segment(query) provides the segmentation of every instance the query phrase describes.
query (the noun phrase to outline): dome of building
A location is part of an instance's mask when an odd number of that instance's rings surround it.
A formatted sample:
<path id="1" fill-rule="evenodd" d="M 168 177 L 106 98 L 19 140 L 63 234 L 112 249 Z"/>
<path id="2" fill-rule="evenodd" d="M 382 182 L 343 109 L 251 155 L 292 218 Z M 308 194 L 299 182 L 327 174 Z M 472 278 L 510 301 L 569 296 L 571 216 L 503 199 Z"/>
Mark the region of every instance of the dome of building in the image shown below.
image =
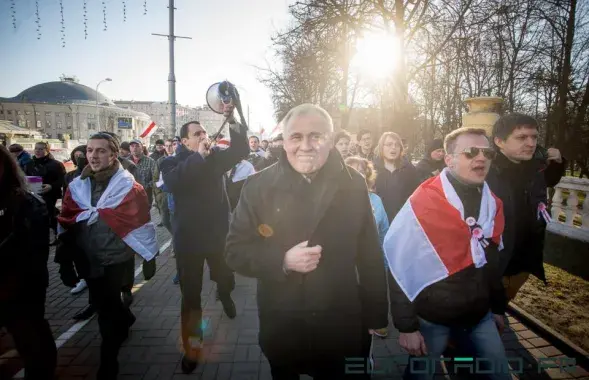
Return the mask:
<path id="1" fill-rule="evenodd" d="M 98 104 L 103 105 L 114 106 L 115 104 L 108 98 L 94 89 L 71 80 L 63 80 L 61 81 L 49 82 L 36 85 L 29 88 L 12 98 L 0 98 L 0 101 L 15 102 L 38 103 L 65 104 L 84 104 L 95 105 L 98 96 Z"/>

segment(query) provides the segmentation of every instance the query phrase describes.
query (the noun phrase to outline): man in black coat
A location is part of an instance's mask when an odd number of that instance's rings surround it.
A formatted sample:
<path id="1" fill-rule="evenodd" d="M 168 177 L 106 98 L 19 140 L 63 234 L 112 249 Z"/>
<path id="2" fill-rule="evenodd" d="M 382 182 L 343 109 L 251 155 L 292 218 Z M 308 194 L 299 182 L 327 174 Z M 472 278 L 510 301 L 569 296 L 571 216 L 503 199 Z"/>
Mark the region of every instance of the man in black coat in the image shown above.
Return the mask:
<path id="1" fill-rule="evenodd" d="M 426 148 L 425 154 L 423 159 L 415 166 L 421 177 L 421 181 L 424 181 L 429 178 L 438 175 L 444 168 L 446 166 L 444 160 L 445 152 L 443 146 L 443 139 L 434 139 Z"/>
<path id="2" fill-rule="evenodd" d="M 501 265 L 508 301 L 513 299 L 531 274 L 546 282 L 543 264 L 543 255 L 545 231 L 547 223 L 547 213 L 543 212 L 548 204 L 547 187 L 553 187 L 559 182 L 565 171 L 566 163 L 557 149 L 552 148 L 545 150 L 537 146 L 538 132 L 538 123 L 533 117 L 517 113 L 513 113 L 501 117 L 493 126 L 493 141 L 498 152 L 497 156 L 492 165 L 487 181 L 492 190 L 504 203 L 505 217 L 504 248 Z"/>
<path id="3" fill-rule="evenodd" d="M 339 379 L 357 376 L 346 372 L 346 357 L 366 362 L 365 342 L 371 343 L 369 331 L 387 326 L 388 305 L 383 256 L 364 178 L 357 172 L 346 167 L 340 155 L 333 147 L 333 123 L 327 112 L 315 105 L 303 104 L 292 109 L 284 119 L 284 150 L 277 164 L 249 177 L 244 187 L 230 226 L 225 254 L 228 265 L 240 274 L 258 279 L 257 294 L 260 324 L 259 345 L 269 361 L 274 379 L 298 379 L 300 374 L 306 373 L 317 379 Z"/>
<path id="4" fill-rule="evenodd" d="M 160 166 L 165 186 L 172 192 L 175 205 L 173 232 L 173 239 L 182 296 L 181 316 L 182 328 L 181 334 L 185 353 L 182 362 L 182 370 L 186 373 L 191 373 L 196 367 L 200 358 L 202 341 L 201 320 L 202 316 L 201 295 L 204 261 L 207 260 L 211 279 L 217 283 L 218 296 L 228 317 L 234 318 L 236 314 L 235 306 L 230 295 L 234 287 L 234 276 L 223 260 L 223 254 L 230 216 L 230 207 L 225 185 L 225 174 L 247 156 L 249 149 L 247 139 L 247 128 L 236 122 L 232 115 L 233 105 L 226 105 L 225 114 L 229 119 L 231 146 L 223 150 L 210 148 L 210 143 L 205 130 L 198 121 L 188 122 L 181 127 L 180 135 L 184 149 L 178 150 L 175 156 L 164 159 Z"/>

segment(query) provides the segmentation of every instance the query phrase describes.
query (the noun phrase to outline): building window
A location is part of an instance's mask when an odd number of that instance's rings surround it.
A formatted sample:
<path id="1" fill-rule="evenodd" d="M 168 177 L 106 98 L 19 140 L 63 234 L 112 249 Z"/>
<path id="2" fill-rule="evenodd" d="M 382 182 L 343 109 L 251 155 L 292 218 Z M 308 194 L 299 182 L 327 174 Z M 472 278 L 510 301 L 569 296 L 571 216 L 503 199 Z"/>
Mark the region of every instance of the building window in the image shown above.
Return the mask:
<path id="1" fill-rule="evenodd" d="M 48 118 L 46 117 L 51 117 L 52 115 L 52 113 L 48 111 L 45 112 L 45 117 Z"/>
<path id="2" fill-rule="evenodd" d="M 36 111 L 35 113 L 36 117 L 40 117 L 40 112 Z"/>
<path id="3" fill-rule="evenodd" d="M 52 121 L 48 120 L 46 122 L 46 127 L 47 129 L 51 128 L 51 122 Z"/>
<path id="4" fill-rule="evenodd" d="M 12 115 L 12 111 L 10 110 L 5 111 L 7 112 L 7 115 Z"/>
<path id="5" fill-rule="evenodd" d="M 66 113 L 66 115 L 65 113 L 66 117 L 72 117 L 71 113 Z"/>
<path id="6" fill-rule="evenodd" d="M 57 122 L 57 129 L 62 129 L 62 122 Z"/>
<path id="7" fill-rule="evenodd" d="M 96 128 L 96 123 L 94 122 L 88 122 L 87 125 L 88 125 L 88 129 L 91 130 L 97 129 Z"/>
<path id="8" fill-rule="evenodd" d="M 22 116 L 22 111 L 17 111 L 17 113 L 16 114 L 20 116 L 21 114 Z"/>
<path id="9" fill-rule="evenodd" d="M 25 111 L 25 115 L 31 115 L 31 112 L 29 111 Z"/>
<path id="10" fill-rule="evenodd" d="M 41 129 L 42 128 L 42 124 L 40 120 L 37 120 L 36 125 L 37 129 Z"/>
<path id="11" fill-rule="evenodd" d="M 27 129 L 30 128 L 30 121 L 28 120 L 26 120 L 25 123 Z"/>
<path id="12" fill-rule="evenodd" d="M 73 129 L 72 128 L 72 125 L 68 125 L 67 128 L 69 130 Z"/>
<path id="13" fill-rule="evenodd" d="M 21 127 L 25 127 L 26 125 L 25 120 L 20 120 L 19 118 L 18 122 L 18 126 Z"/>
<path id="14" fill-rule="evenodd" d="M 93 113 L 88 113 L 87 116 L 88 119 L 93 119 L 95 118 L 95 114 Z"/>

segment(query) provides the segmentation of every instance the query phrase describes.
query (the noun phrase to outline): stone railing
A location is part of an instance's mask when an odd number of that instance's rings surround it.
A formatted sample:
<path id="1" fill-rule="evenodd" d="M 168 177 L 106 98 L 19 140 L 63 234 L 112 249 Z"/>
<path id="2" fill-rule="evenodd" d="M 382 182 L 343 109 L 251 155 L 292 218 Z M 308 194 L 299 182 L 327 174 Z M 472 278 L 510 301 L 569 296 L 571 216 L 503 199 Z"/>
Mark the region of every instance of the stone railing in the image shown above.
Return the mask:
<path id="1" fill-rule="evenodd" d="M 547 228 L 551 232 L 574 239 L 589 242 L 589 179 L 583 179 L 572 177 L 563 177 L 555 189 L 554 195 L 552 199 L 551 212 L 552 220 Z"/>

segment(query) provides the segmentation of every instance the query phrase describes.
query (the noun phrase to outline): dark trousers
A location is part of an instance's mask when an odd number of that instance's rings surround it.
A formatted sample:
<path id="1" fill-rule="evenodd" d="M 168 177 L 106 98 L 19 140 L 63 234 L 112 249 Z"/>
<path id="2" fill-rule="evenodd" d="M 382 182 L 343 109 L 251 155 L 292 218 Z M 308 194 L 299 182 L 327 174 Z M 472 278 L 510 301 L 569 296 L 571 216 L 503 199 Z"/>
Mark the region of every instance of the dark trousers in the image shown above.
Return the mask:
<path id="1" fill-rule="evenodd" d="M 181 336 L 185 355 L 191 360 L 196 361 L 200 359 L 200 345 L 203 335 L 202 326 L 202 317 L 201 294 L 203 278 L 204 262 L 206 260 L 209 267 L 211 280 L 217 283 L 217 289 L 222 297 L 230 294 L 235 286 L 235 279 L 233 273 L 225 263 L 222 251 L 208 256 L 185 251 L 176 251 L 176 263 L 180 281 L 180 288 L 182 296 L 181 311 Z"/>
<path id="2" fill-rule="evenodd" d="M 359 368 L 358 364 L 366 363 L 364 348 L 368 331 L 344 318 L 337 320 L 329 319 L 334 322 L 328 325 L 326 320 L 311 323 L 303 319 L 299 319 L 286 316 L 266 315 L 260 315 L 260 346 L 270 365 L 273 380 L 284 380 L 299 379 L 300 374 L 306 374 L 317 380 L 340 379 L 370 379 L 368 368 Z M 353 358 L 352 362 L 345 358 Z"/>
<path id="3" fill-rule="evenodd" d="M 98 316 L 98 320 L 99 330 L 102 338 L 101 349 L 101 367 L 110 368 L 118 368 L 117 358 L 121 345 L 128 336 L 129 328 L 135 320 L 135 318 L 129 309 L 123 305 L 120 294 L 128 264 L 123 263 L 105 267 L 104 276 L 97 278 L 90 278 L 86 280 L 88 285 L 90 295 Z"/>
<path id="4" fill-rule="evenodd" d="M 149 211 L 150 213 L 153 203 L 153 197 L 154 197 L 153 193 L 153 189 L 151 188 L 145 188 L 145 190 L 147 194 L 148 199 Z"/>
<path id="5" fill-rule="evenodd" d="M 134 284 L 134 277 L 135 277 L 134 273 L 135 269 L 134 264 L 135 262 L 134 257 L 128 261 L 120 265 L 124 265 L 124 273 L 122 279 L 122 284 L 120 292 L 131 292 Z M 92 292 L 89 292 L 88 299 L 88 304 L 91 305 L 93 304 Z"/>
<path id="6" fill-rule="evenodd" d="M 17 350 L 24 363 L 25 379 L 30 380 L 54 380 L 57 357 L 57 351 L 50 326 L 44 317 L 45 309 L 45 298 L 46 288 L 39 290 L 38 294 L 29 294 L 23 295 L 16 301 L 0 302 L 0 327 L 4 326 L 13 339 Z"/>

